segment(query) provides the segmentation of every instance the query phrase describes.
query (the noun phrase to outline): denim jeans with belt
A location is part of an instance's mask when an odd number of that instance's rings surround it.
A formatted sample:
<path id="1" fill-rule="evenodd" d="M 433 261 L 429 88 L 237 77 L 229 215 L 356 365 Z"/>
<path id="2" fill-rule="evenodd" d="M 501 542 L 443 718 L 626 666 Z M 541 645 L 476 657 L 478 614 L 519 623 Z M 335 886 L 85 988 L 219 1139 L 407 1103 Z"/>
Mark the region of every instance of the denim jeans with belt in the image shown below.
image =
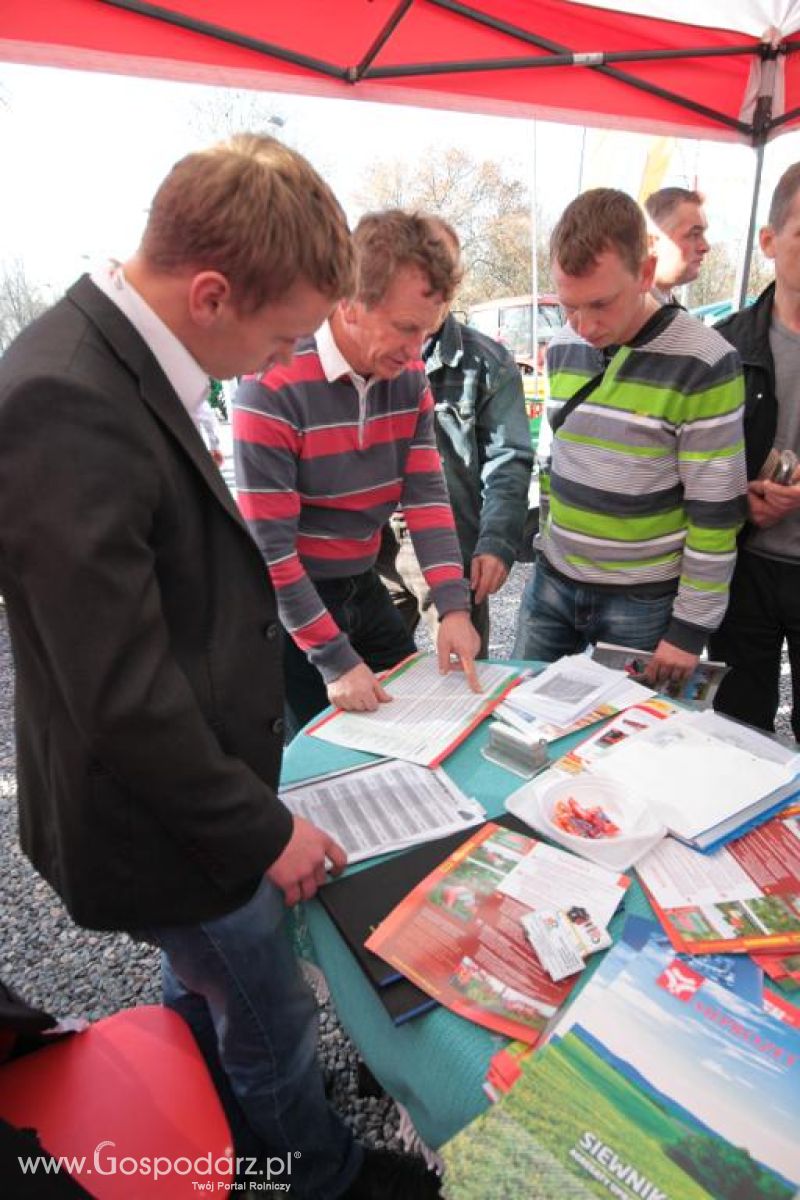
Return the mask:
<path id="1" fill-rule="evenodd" d="M 666 594 L 655 594 L 630 588 L 617 591 L 571 581 L 553 571 L 540 556 L 525 587 L 520 605 L 512 658 L 552 662 L 564 655 L 576 653 L 602 640 L 647 651 L 654 650 L 669 626 L 676 586 Z"/>
<path id="2" fill-rule="evenodd" d="M 242 908 L 198 925 L 160 927 L 146 931 L 147 938 L 162 947 L 164 1002 L 187 1020 L 208 1063 L 231 1127 L 236 1155 L 257 1156 L 256 1170 L 273 1158 L 273 1179 L 291 1183 L 291 1196 L 331 1200 L 347 1190 L 362 1164 L 362 1151 L 343 1122 L 327 1103 L 317 1052 L 317 1005 L 300 974 L 286 927 L 283 894 L 265 877 L 252 897 Z"/>
<path id="3" fill-rule="evenodd" d="M 417 646 L 374 568 L 358 575 L 336 579 L 316 580 L 315 586 L 322 601 L 341 630 L 347 634 L 353 647 L 374 672 L 387 670 L 415 652 Z M 326 685 L 319 671 L 296 645 L 289 635 L 284 636 L 284 664 L 286 695 L 286 739 L 287 743 L 309 721 L 329 704 Z"/>

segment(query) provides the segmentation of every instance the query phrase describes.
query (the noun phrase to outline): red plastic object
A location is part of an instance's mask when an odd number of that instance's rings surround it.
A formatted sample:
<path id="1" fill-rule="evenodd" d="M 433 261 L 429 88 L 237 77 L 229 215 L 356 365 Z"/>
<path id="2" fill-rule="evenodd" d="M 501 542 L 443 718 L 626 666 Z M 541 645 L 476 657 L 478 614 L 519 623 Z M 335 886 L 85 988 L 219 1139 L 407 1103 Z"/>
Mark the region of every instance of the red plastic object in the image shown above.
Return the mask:
<path id="1" fill-rule="evenodd" d="M 42 1143 L 54 1157 L 65 1156 L 73 1161 L 68 1172 L 98 1200 L 181 1200 L 208 1192 L 224 1196 L 233 1177 L 231 1139 L 227 1121 L 205 1064 L 188 1027 L 178 1015 L 161 1006 L 141 1006 L 100 1020 L 83 1033 L 74 1034 L 0 1067 L 0 1115 L 16 1126 L 36 1128 Z"/>

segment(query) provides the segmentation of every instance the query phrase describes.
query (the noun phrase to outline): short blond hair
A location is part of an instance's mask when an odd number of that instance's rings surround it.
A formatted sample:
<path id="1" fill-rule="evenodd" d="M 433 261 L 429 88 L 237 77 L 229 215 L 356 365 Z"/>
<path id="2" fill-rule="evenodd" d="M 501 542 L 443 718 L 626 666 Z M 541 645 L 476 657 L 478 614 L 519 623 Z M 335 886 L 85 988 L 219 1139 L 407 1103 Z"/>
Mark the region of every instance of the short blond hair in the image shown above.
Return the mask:
<path id="1" fill-rule="evenodd" d="M 173 167 L 154 196 L 141 246 L 142 256 L 153 269 L 167 273 L 185 269 L 218 271 L 228 279 L 234 301 L 242 311 L 251 312 L 282 299 L 295 283 L 302 280 L 334 301 L 351 291 L 353 271 L 353 251 L 346 218 L 332 191 L 303 156 L 270 136 L 243 133 L 208 149 L 187 155 Z"/>
<path id="2" fill-rule="evenodd" d="M 648 255 L 648 240 L 645 220 L 642 211 L 630 196 L 620 190 L 608 188 L 595 188 L 582 193 L 567 206 L 552 232 L 550 243 L 551 261 L 557 264 L 567 275 L 579 277 L 591 273 L 601 254 L 607 251 L 615 251 L 631 274 L 637 274 Z"/>
<path id="3" fill-rule="evenodd" d="M 443 235 L 442 222 L 421 213 L 408 213 L 398 208 L 364 214 L 353 233 L 356 260 L 355 299 L 370 309 L 381 302 L 398 270 L 407 267 L 418 268 L 427 279 L 431 294 L 439 294 L 446 303 L 451 300 L 461 280 L 461 269 Z"/>
<path id="4" fill-rule="evenodd" d="M 768 224 L 776 233 L 780 233 L 788 218 L 795 196 L 800 188 L 800 163 L 794 163 L 788 167 L 779 180 L 772 197 L 769 211 Z"/>

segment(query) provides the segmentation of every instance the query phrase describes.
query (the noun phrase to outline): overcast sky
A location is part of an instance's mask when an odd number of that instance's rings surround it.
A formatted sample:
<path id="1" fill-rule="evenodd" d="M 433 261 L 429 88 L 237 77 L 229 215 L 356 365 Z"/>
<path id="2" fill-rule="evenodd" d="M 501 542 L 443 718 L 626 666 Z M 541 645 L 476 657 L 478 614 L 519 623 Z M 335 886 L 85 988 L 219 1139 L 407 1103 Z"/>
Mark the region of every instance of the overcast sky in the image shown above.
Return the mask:
<path id="1" fill-rule="evenodd" d="M 1 65 L 0 70 L 0 145 L 4 184 L 0 191 L 0 261 L 21 258 L 31 278 L 59 290 L 93 262 L 111 254 L 123 258 L 135 248 L 151 195 L 173 162 L 188 150 L 214 140 L 207 120 L 208 107 L 231 93 L 195 85 L 44 68 Z M 505 164 L 509 174 L 532 179 L 535 135 L 537 196 L 544 209 L 554 217 L 578 190 L 582 160 L 584 184 L 621 186 L 636 195 L 649 141 L 644 135 L 591 133 L 584 139 L 582 128 L 503 118 L 344 100 L 303 98 L 294 95 L 247 92 L 238 103 L 248 123 L 266 128 L 270 114 L 286 120 L 280 134 L 307 154 L 353 213 L 353 194 L 369 162 L 393 156 L 411 161 L 426 147 L 435 153 L 453 144 Z M 712 236 L 735 239 L 746 226 L 754 156 L 744 145 L 679 142 L 665 183 L 693 184 L 695 175 L 707 197 Z M 800 154 L 800 132 L 779 138 L 767 148 L 762 209 L 780 172 Z"/>

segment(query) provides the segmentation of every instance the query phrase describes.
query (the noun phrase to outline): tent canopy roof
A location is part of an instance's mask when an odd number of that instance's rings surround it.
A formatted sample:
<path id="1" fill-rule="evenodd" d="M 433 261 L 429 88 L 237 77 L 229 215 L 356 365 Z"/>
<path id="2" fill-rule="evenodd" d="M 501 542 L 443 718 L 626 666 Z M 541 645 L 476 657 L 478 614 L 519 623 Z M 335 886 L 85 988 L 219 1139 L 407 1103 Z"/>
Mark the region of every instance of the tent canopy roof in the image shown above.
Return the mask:
<path id="1" fill-rule="evenodd" d="M 703 25 L 687 21 L 697 0 L 625 0 L 613 5 L 602 0 L 351 0 L 292 0 L 288 4 L 251 0 L 168 0 L 165 6 L 139 0 L 48 0 L 47 4 L 5 0 L 0 9 L 0 60 L 163 77 L 220 85 L 323 94 L 559 120 L 681 135 L 761 142 L 800 123 L 800 24 L 799 0 L 705 0 Z"/>

